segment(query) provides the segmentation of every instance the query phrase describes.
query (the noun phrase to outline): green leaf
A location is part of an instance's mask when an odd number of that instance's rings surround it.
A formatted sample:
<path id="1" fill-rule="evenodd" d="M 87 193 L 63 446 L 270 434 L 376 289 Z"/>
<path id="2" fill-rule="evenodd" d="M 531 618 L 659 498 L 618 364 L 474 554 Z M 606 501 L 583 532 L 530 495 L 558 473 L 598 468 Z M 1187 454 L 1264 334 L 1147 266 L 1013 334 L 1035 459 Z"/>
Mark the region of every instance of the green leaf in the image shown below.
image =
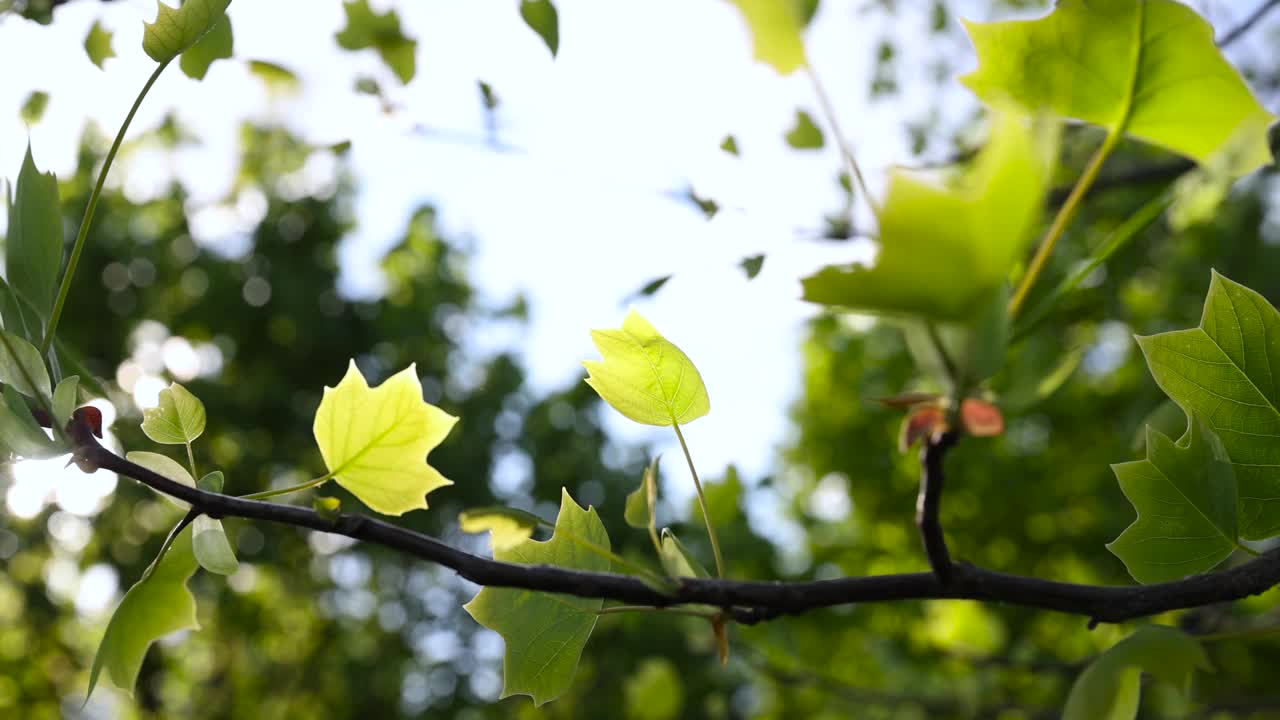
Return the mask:
<path id="1" fill-rule="evenodd" d="M 187 0 L 177 9 L 160 2 L 156 20 L 144 26 L 143 48 L 147 55 L 159 63 L 168 62 L 193 46 L 223 18 L 231 0 Z"/>
<path id="2" fill-rule="evenodd" d="M 797 110 L 793 126 L 786 134 L 785 138 L 788 145 L 795 149 L 821 149 L 824 145 L 824 136 L 821 129 L 815 124 L 811 116 L 803 110 Z"/>
<path id="3" fill-rule="evenodd" d="M 294 72 L 279 64 L 261 60 L 250 60 L 248 64 L 249 71 L 260 79 L 270 91 L 286 94 L 296 93 L 301 87 L 301 80 Z"/>
<path id="4" fill-rule="evenodd" d="M 47 107 L 49 97 L 48 93 L 41 91 L 33 91 L 27 97 L 20 110 L 20 115 L 24 123 L 30 126 L 39 123 Z"/>
<path id="5" fill-rule="evenodd" d="M 181 385 L 175 382 L 159 393 L 159 406 L 144 410 L 141 428 L 148 437 L 155 442 L 163 444 L 185 444 L 193 442 L 204 432 L 206 424 L 206 413 L 203 403 Z"/>
<path id="6" fill-rule="evenodd" d="M 1077 679 L 1071 690 L 1063 714 L 1063 720 L 1133 720 L 1137 715 L 1140 697 L 1140 674 L 1147 671 L 1159 681 L 1172 684 L 1185 691 L 1194 670 L 1211 668 L 1201 644 L 1194 638 L 1174 628 L 1161 626 L 1143 626 L 1098 657 Z"/>
<path id="7" fill-rule="evenodd" d="M 1147 459 L 1112 465 L 1124 494 L 1137 510 L 1138 518 L 1107 548 L 1123 561 L 1133 577 L 1143 583 L 1171 581 L 1212 568 L 1230 555 L 1238 546 L 1236 481 L 1226 450 L 1199 416 L 1194 416 L 1186 435 L 1176 443 L 1164 435 L 1149 428 L 1147 438 Z"/>
<path id="8" fill-rule="evenodd" d="M 343 48 L 349 50 L 374 49 L 403 84 L 412 81 L 416 71 L 416 41 L 405 36 L 401 29 L 398 14 L 392 9 L 381 15 L 374 14 L 366 0 L 354 0 L 343 5 L 347 20 L 347 26 L 336 35 L 337 42 Z"/>
<path id="9" fill-rule="evenodd" d="M 761 272 L 765 259 L 765 255 L 761 254 L 756 254 L 742 259 L 738 264 L 743 270 L 748 280 L 752 280 Z"/>
<path id="10" fill-rule="evenodd" d="M 1031 112 L 1046 110 L 1129 134 L 1203 163 L 1242 126 L 1252 127 L 1241 167 L 1242 174 L 1272 161 L 1265 128 L 1275 119 L 1258 102 L 1215 44 L 1211 25 L 1184 4 L 1171 0 L 1111 0 L 1103 3 L 1080 0 L 1063 0 L 1049 16 L 1038 20 L 966 24 L 979 59 L 978 69 L 960 80 L 988 104 Z"/>
<path id="11" fill-rule="evenodd" d="M 171 480 L 190 487 L 196 487 L 196 482 L 184 466 L 168 457 L 157 453 L 144 451 L 134 451 L 126 453 L 126 460 L 146 468 Z M 160 493 L 165 499 L 183 509 L 189 508 L 191 504 L 167 494 Z"/>
<path id="12" fill-rule="evenodd" d="M 602 356 L 603 361 L 583 361 L 589 376 L 585 381 L 607 402 L 626 417 L 642 424 L 665 426 L 675 423 L 684 424 L 708 414 L 710 407 L 706 388 L 695 366 L 680 349 L 662 336 L 634 309 L 628 313 L 620 330 L 591 330 L 594 344 Z"/>
<path id="13" fill-rule="evenodd" d="M 0 316 L 3 320 L 4 328 L 34 343 L 41 341 L 42 323 L 37 312 L 28 300 L 20 297 L 6 281 L 0 278 Z"/>
<path id="14" fill-rule="evenodd" d="M 525 24 L 541 38 L 550 51 L 553 57 L 557 55 L 559 42 L 558 15 L 556 7 L 550 0 L 522 0 L 520 7 L 520 14 Z"/>
<path id="15" fill-rule="evenodd" d="M 755 59 L 770 65 L 780 74 L 787 75 L 802 67 L 807 63 L 801 31 L 807 19 L 807 14 L 812 12 L 803 0 L 730 0 L 742 13 L 753 39 Z"/>
<path id="16" fill-rule="evenodd" d="M 657 473 L 660 456 L 653 459 L 643 473 L 640 486 L 625 498 L 624 520 L 630 527 L 638 529 L 656 528 Z"/>
<path id="17" fill-rule="evenodd" d="M 663 657 L 649 657 L 640 662 L 637 668 L 622 681 L 627 720 L 676 720 L 680 718 L 684 703 L 684 687 L 678 669 L 671 661 Z"/>
<path id="18" fill-rule="evenodd" d="M 460 529 L 468 533 L 491 532 L 491 545 L 495 551 L 511 549 L 530 539 L 537 528 L 542 522 L 538 516 L 519 509 L 496 506 L 470 509 L 459 514 Z"/>
<path id="19" fill-rule="evenodd" d="M 52 404 L 54 419 L 59 427 L 66 427 L 78 403 L 79 376 L 73 375 L 63 379 L 53 391 Z"/>
<path id="20" fill-rule="evenodd" d="M 520 693 L 530 695 L 538 706 L 555 699 L 567 690 L 573 678 L 583 649 L 596 623 L 603 600 L 486 586 L 464 609 L 481 625 L 499 633 L 505 641 L 503 698 Z M 562 491 L 562 504 L 556 523 L 556 531 L 547 542 L 529 541 L 505 550 L 495 550 L 494 557 L 499 560 L 527 564 L 543 564 L 586 571 L 603 572 L 610 570 L 610 562 L 569 537 L 574 536 L 605 549 L 610 547 L 609 538 L 595 510 L 584 510 L 576 504 L 566 491 Z"/>
<path id="21" fill-rule="evenodd" d="M 1173 189 L 1173 196 L 1168 215 L 1169 226 L 1176 231 L 1181 231 L 1191 226 L 1209 221 L 1226 198 L 1236 179 L 1250 171 L 1251 147 L 1259 131 L 1265 138 L 1268 132 L 1264 123 L 1260 128 L 1255 120 L 1241 125 L 1219 149 L 1212 154 L 1196 169 L 1178 178 Z"/>
<path id="22" fill-rule="evenodd" d="M 30 343 L 17 335 L 1 330 L 5 339 L 0 342 L 0 382 L 11 386 L 28 397 L 49 399 L 52 391 L 49 376 L 39 351 Z"/>
<path id="23" fill-rule="evenodd" d="M 203 476 L 197 481 L 196 486 L 203 491 L 217 493 L 223 493 L 225 479 L 223 471 L 212 471 Z"/>
<path id="24" fill-rule="evenodd" d="M 66 452 L 65 448 L 51 440 L 35 420 L 26 402 L 12 386 L 6 386 L 3 391 L 4 402 L 0 404 L 0 442 L 6 450 L 24 458 L 38 459 L 52 457 Z"/>
<path id="25" fill-rule="evenodd" d="M 41 316 L 47 318 L 52 308 L 57 278 L 62 258 L 63 240 L 57 181 L 53 173 L 40 173 L 33 160 L 30 144 L 17 180 L 14 204 L 10 214 L 8 236 L 5 243 L 6 257 L 5 263 L 7 280 L 18 295 L 30 302 Z"/>
<path id="26" fill-rule="evenodd" d="M 1280 367 L 1280 348 L 1273 339 L 1280 336 L 1280 314 L 1261 295 L 1214 272 L 1199 327 L 1137 338 L 1157 385 L 1189 415 L 1198 414 L 1221 441 L 1234 467 L 1239 497 L 1239 533 L 1246 539 L 1264 539 L 1280 532 L 1280 466 L 1275 452 L 1280 435 L 1280 380 L 1271 369 Z"/>
<path id="27" fill-rule="evenodd" d="M 180 66 L 182 72 L 192 79 L 201 80 L 206 76 L 209 67 L 215 60 L 230 58 L 233 52 L 233 34 L 230 19 L 224 13 L 201 38 L 181 55 Z"/>
<path id="28" fill-rule="evenodd" d="M 951 185 L 942 185 L 905 170 L 893 171 L 881 217 L 880 254 L 873 269 L 852 265 L 830 266 L 802 280 L 804 300 L 878 313 L 917 315 L 932 319 L 969 321 L 985 308 L 1023 254 L 1039 219 L 1057 145 L 1057 129 L 1007 113 L 994 121 L 992 137 L 971 168 Z"/>
<path id="29" fill-rule="evenodd" d="M 741 154 L 740 153 L 737 141 L 734 135 L 730 134 L 731 135 L 726 135 L 719 146 L 721 150 L 731 155 L 738 156 Z"/>
<path id="30" fill-rule="evenodd" d="M 668 574 L 674 577 L 683 577 L 706 578 L 710 576 L 705 568 L 688 550 L 669 528 L 663 528 L 661 535 L 661 549 L 660 558 L 664 568 Z"/>
<path id="31" fill-rule="evenodd" d="M 197 568 L 191 540 L 192 529 L 188 527 L 179 533 L 153 572 L 130 588 L 113 614 L 93 661 L 87 694 L 91 696 L 101 674 L 104 670 L 115 686 L 131 694 L 146 651 L 153 642 L 171 633 L 181 630 L 198 628 L 195 600 L 186 584 Z"/>
<path id="32" fill-rule="evenodd" d="M 338 483 L 375 511 L 390 515 L 400 515 L 410 510 L 427 507 L 425 494 L 452 483 L 425 462 L 426 455 L 444 440 L 458 419 L 422 400 L 423 395 L 415 366 L 411 365 L 372 390 L 352 360 L 342 381 L 333 388 L 326 387 L 314 421 L 314 435 L 327 467 Z"/>
<path id="33" fill-rule="evenodd" d="M 341 506 L 341 501 L 335 497 L 318 497 L 313 500 L 313 509 L 324 518 L 331 521 L 336 519 L 339 513 Z"/>
<path id="34" fill-rule="evenodd" d="M 221 521 L 202 515 L 193 520 L 192 538 L 194 555 L 201 567 L 210 572 L 222 575 L 230 575 L 236 572 L 240 566 L 227 538 Z"/>
<path id="35" fill-rule="evenodd" d="M 112 46 L 113 33 L 104 29 L 100 21 L 95 21 L 91 27 L 84 41 L 84 48 L 90 60 L 101 69 L 104 65 L 106 59 L 117 56 Z"/>

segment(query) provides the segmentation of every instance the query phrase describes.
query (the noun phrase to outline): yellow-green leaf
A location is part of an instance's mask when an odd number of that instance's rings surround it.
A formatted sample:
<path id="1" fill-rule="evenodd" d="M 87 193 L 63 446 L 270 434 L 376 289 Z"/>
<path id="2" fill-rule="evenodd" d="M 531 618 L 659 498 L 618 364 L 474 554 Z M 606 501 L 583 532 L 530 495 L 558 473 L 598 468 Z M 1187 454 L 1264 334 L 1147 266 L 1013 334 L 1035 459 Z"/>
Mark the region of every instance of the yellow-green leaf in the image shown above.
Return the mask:
<path id="1" fill-rule="evenodd" d="M 807 61 L 801 32 L 806 19 L 803 4 L 795 0 L 730 0 L 741 12 L 753 38 L 755 59 L 772 66 L 779 74 L 786 75 L 805 65 Z"/>
<path id="2" fill-rule="evenodd" d="M 192 540 L 194 555 L 200 566 L 211 572 L 222 575 L 231 575 L 238 570 L 238 562 L 227 538 L 221 521 L 202 515 L 193 520 Z"/>
<path id="3" fill-rule="evenodd" d="M 193 79 L 202 80 L 213 62 L 219 59 L 224 59 L 232 57 L 234 41 L 231 22 L 224 13 L 214 24 L 212 28 L 193 45 L 182 53 L 179 65 L 184 74 Z"/>
<path id="4" fill-rule="evenodd" d="M 621 329 L 591 330 L 592 340 L 602 356 L 602 361 L 583 361 L 589 376 L 586 381 L 607 402 L 626 417 L 642 424 L 665 426 L 675 423 L 684 424 L 708 414 L 710 407 L 706 388 L 696 367 L 680 349 L 661 335 L 636 310 L 630 310 Z"/>
<path id="5" fill-rule="evenodd" d="M 1214 43 L 1212 26 L 1183 3 L 1172 0 L 1062 0 L 1051 14 L 1039 20 L 965 24 L 978 54 L 979 68 L 960 80 L 988 104 L 1034 112 L 1045 110 L 1120 131 L 1204 163 L 1242 125 L 1253 128 L 1239 171 L 1243 174 L 1272 161 L 1265 129 L 1275 118 L 1263 108 Z"/>
<path id="6" fill-rule="evenodd" d="M 381 15 L 375 14 L 366 0 L 355 0 L 342 4 L 347 18 L 347 26 L 337 34 L 336 38 L 339 45 L 346 50 L 374 49 L 402 83 L 410 83 L 416 72 L 416 41 L 404 35 L 401 29 L 399 17 L 395 10 L 389 10 Z"/>
<path id="7" fill-rule="evenodd" d="M 1020 260 L 1039 220 L 1057 146 L 1057 125 L 1031 121 L 1011 113 L 995 119 L 991 138 L 967 172 L 948 185 L 906 170 L 893 171 L 881 216 L 880 254 L 871 269 L 855 265 L 830 266 L 802 280 L 804 299 L 822 304 L 887 314 L 916 316 L 945 321 L 973 321 L 1005 283 L 1013 266 Z"/>
<path id="8" fill-rule="evenodd" d="M 160 444 L 186 444 L 194 441 L 202 435 L 206 425 L 206 412 L 202 402 L 181 385 L 175 382 L 159 393 L 159 406 L 144 410 L 143 421 L 140 427 L 150 439 Z"/>
<path id="9" fill-rule="evenodd" d="M 38 124 L 43 116 L 48 104 L 49 97 L 48 93 L 41 91 L 33 91 L 27 97 L 20 109 L 20 115 L 24 123 L 30 126 Z"/>
<path id="10" fill-rule="evenodd" d="M 73 374 L 59 382 L 53 393 L 52 404 L 54 419 L 59 427 L 66 427 L 78 403 L 79 376 Z"/>
<path id="11" fill-rule="evenodd" d="M 131 693 L 146 651 L 153 642 L 169 634 L 180 630 L 199 627 L 196 615 L 196 603 L 186 584 L 197 568 L 191 539 L 192 529 L 188 527 L 178 534 L 164 557 L 150 575 L 133 586 L 126 594 L 110 620 L 91 667 L 88 694 L 92 693 L 103 670 L 114 685 Z"/>
<path id="12" fill-rule="evenodd" d="M 42 173 L 36 168 L 29 143 L 17 180 L 13 204 L 9 216 L 8 235 L 5 242 L 5 259 L 6 277 L 13 291 L 33 307 L 42 317 L 47 318 L 51 311 L 63 250 L 62 221 L 57 179 L 52 172 Z"/>
<path id="13" fill-rule="evenodd" d="M 113 33 L 104 29 L 100 21 L 95 21 L 91 27 L 84 41 L 84 48 L 90 60 L 101 69 L 106 59 L 117 56 L 112 46 Z"/>
<path id="14" fill-rule="evenodd" d="M 146 468 L 171 480 L 190 487 L 196 487 L 195 481 L 185 467 L 168 457 L 157 453 L 144 451 L 134 451 L 126 453 L 126 460 Z M 165 499 L 184 509 L 191 507 L 189 503 L 166 494 L 160 493 Z"/>
<path id="15" fill-rule="evenodd" d="M 647 529 L 654 530 L 656 526 L 657 472 L 660 457 L 655 457 L 644 471 L 640 486 L 625 498 L 624 520 L 631 527 L 639 529 Z"/>
<path id="16" fill-rule="evenodd" d="M 1141 694 L 1140 676 L 1145 671 L 1157 680 L 1185 691 L 1195 670 L 1211 668 L 1207 655 L 1197 639 L 1173 627 L 1151 625 L 1142 627 L 1103 653 L 1082 672 L 1072 687 L 1063 712 L 1063 720 L 1133 720 L 1137 715 Z"/>
<path id="17" fill-rule="evenodd" d="M 452 483 L 425 462 L 427 454 L 444 440 L 458 419 L 424 401 L 420 383 L 413 365 L 394 375 L 376 388 L 371 388 L 352 360 L 344 378 L 333 388 L 326 387 L 314 421 L 314 435 L 327 467 L 338 483 L 375 511 L 390 515 L 399 515 L 410 510 L 427 507 L 425 494 Z"/>
<path id="18" fill-rule="evenodd" d="M 33 345 L 17 335 L 7 332 L 1 331 L 4 337 L 0 344 L 0 382 L 13 387 L 30 398 L 49 398 L 51 393 L 51 385 L 48 373 L 39 352 Z"/>
<path id="19" fill-rule="evenodd" d="M 661 549 L 660 558 L 667 573 L 673 577 L 684 577 L 705 578 L 709 577 L 709 573 L 701 563 L 697 560 L 669 528 L 663 528 L 661 535 Z"/>
<path id="20" fill-rule="evenodd" d="M 223 18 L 231 0 L 187 0 L 177 9 L 162 2 L 158 2 L 158 13 L 155 22 L 145 24 L 143 43 L 143 48 L 147 55 L 157 62 L 168 62 L 193 46 Z"/>
<path id="21" fill-rule="evenodd" d="M 487 587 L 463 607 L 478 623 L 502 635 L 505 642 L 503 697 L 519 694 L 531 695 L 537 706 L 555 699 L 568 690 L 584 647 L 596 623 L 602 600 L 508 588 Z M 502 561 L 535 565 L 549 565 L 585 571 L 607 572 L 611 565 L 609 560 L 584 546 L 583 541 L 607 550 L 611 542 L 595 509 L 582 510 L 566 492 L 562 490 L 562 503 L 552 538 L 545 542 L 527 541 L 506 550 L 495 550 L 494 557 Z"/>
<path id="22" fill-rule="evenodd" d="M 491 507 L 476 508 L 462 512 L 459 516 L 460 529 L 468 533 L 491 532 L 491 546 L 496 551 L 507 551 L 530 539 L 536 529 L 542 522 L 538 516 L 519 509 L 495 506 Z"/>

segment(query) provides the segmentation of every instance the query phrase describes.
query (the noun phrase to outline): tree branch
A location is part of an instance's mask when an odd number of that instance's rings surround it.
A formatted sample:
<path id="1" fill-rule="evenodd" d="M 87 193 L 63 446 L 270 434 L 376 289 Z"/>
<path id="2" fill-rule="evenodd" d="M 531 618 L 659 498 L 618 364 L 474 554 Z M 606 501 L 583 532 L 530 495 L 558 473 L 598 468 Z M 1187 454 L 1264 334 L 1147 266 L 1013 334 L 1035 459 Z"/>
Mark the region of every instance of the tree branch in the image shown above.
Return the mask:
<path id="1" fill-rule="evenodd" d="M 124 459 L 99 444 L 87 422 L 79 416 L 69 427 L 77 463 L 82 469 L 102 468 L 138 481 L 157 491 L 189 502 L 195 510 L 214 518 L 234 517 L 264 521 L 336 534 L 386 547 L 452 569 L 472 583 L 609 599 L 629 604 L 659 607 L 687 604 L 703 604 L 723 608 L 739 623 L 750 624 L 790 614 L 848 604 L 933 599 L 968 599 L 1083 615 L 1097 622 L 1120 622 L 1165 612 L 1236 600 L 1264 592 L 1280 582 L 1280 548 L 1240 566 L 1174 582 L 1143 586 L 1089 586 L 1001 573 L 962 563 L 953 564 L 951 581 L 945 585 L 931 572 L 793 582 L 681 578 L 679 588 L 668 595 L 657 591 L 636 577 L 611 573 L 578 571 L 554 566 L 507 563 L 468 553 L 431 537 L 366 516 L 345 513 L 329 519 L 308 508 L 238 498 L 183 485 Z"/>
<path id="2" fill-rule="evenodd" d="M 1223 34 L 1216 44 L 1221 48 L 1225 48 L 1243 36 L 1267 15 L 1271 11 L 1280 5 L 1280 0 L 1265 0 L 1247 17 L 1237 26 Z"/>
<path id="3" fill-rule="evenodd" d="M 943 463 L 947 451 L 956 444 L 959 435 L 954 431 L 947 431 L 932 437 L 926 438 L 920 450 L 920 460 L 921 468 L 920 487 L 917 503 L 916 524 L 919 530 L 930 566 L 941 585 L 948 585 L 951 579 L 952 563 L 946 544 L 944 533 L 940 523 L 939 516 L 944 479 Z"/>

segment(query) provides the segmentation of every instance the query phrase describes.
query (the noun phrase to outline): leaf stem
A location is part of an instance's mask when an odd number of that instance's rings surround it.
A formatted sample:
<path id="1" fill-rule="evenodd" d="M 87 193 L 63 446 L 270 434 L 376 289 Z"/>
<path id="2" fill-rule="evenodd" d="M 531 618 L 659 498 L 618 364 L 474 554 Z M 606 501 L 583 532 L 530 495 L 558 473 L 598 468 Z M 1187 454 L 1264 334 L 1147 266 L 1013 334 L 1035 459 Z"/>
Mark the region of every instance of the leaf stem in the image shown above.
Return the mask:
<path id="1" fill-rule="evenodd" d="M 855 156 L 842 131 L 831 100 L 812 65 L 806 63 L 803 68 L 811 83 L 822 113 L 834 136 L 838 147 L 852 176 L 876 219 L 879 221 L 881 214 L 881 208 L 869 190 L 867 183 Z"/>
<path id="2" fill-rule="evenodd" d="M 166 61 L 159 64 L 142 88 L 125 118 L 107 154 L 87 206 L 65 271 L 62 278 L 56 299 L 40 349 L 42 355 L 48 353 L 70 290 L 70 284 L 75 274 L 87 237 L 88 232 L 108 173 L 125 135 L 137 111 L 148 93 L 170 61 Z"/>
<path id="3" fill-rule="evenodd" d="M 143 577 L 138 581 L 139 585 L 149 579 L 153 574 L 160 564 L 175 540 L 182 530 L 202 513 L 193 507 L 179 522 L 169 533 L 153 561 L 144 572 Z"/>
<path id="4" fill-rule="evenodd" d="M 320 485 L 333 478 L 334 474 L 333 472 L 327 474 L 292 486 L 239 496 L 241 499 L 254 500 L 260 500 L 283 495 L 312 488 Z"/>
<path id="5" fill-rule="evenodd" d="M 631 605 L 617 605 L 598 610 L 596 614 L 601 615 L 629 613 L 659 613 L 674 614 L 711 619 L 720 614 L 719 611 L 704 611 L 693 608 L 672 607 L 639 606 Z"/>
<path id="6" fill-rule="evenodd" d="M 1234 543 L 1236 548 L 1254 557 L 1259 557 L 1263 554 L 1255 549 L 1246 545 L 1238 540 Z"/>
<path id="7" fill-rule="evenodd" d="M 1096 180 L 1102 165 L 1121 140 L 1124 133 L 1124 123 L 1118 123 L 1108 134 L 1101 145 L 1092 156 L 1057 214 L 1026 271 L 1023 275 L 1009 305 L 1009 315 L 1011 319 L 1015 318 L 1028 296 L 1038 277 L 1045 267 L 1054 248 L 1079 209 L 1085 196 Z"/>
<path id="8" fill-rule="evenodd" d="M 200 478 L 195 461 L 192 447 L 192 443 L 188 440 L 185 444 L 193 479 L 197 480 Z"/>
<path id="9" fill-rule="evenodd" d="M 678 422 L 673 422 L 672 424 L 687 461 L 698 497 L 700 507 L 714 556 L 717 573 L 717 577 L 723 578 L 725 576 L 723 559 L 717 537 L 709 513 L 704 491 L 695 468 L 690 452 Z"/>

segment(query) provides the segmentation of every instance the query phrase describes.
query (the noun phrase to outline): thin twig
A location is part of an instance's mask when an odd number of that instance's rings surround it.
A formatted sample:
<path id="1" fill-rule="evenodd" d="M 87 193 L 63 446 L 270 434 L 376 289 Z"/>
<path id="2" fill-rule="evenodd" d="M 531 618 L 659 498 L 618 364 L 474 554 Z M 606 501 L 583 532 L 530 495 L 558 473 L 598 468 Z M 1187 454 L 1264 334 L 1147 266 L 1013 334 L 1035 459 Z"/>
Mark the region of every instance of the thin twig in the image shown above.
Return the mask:
<path id="1" fill-rule="evenodd" d="M 950 583 L 952 575 L 952 564 L 939 518 L 940 506 L 944 483 L 943 461 L 948 450 L 956 444 L 959 435 L 954 431 L 948 431 L 924 441 L 920 453 L 921 475 L 917 505 L 916 524 L 919 529 L 929 563 L 940 584 L 944 586 Z"/>

